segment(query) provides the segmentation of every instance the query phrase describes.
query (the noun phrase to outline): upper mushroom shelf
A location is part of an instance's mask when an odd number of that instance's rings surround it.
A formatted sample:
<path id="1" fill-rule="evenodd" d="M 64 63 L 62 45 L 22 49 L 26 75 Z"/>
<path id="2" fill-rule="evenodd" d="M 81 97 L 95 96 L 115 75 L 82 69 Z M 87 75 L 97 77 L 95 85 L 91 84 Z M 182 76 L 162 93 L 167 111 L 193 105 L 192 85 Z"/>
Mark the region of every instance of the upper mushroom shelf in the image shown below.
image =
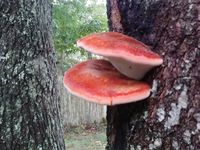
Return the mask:
<path id="1" fill-rule="evenodd" d="M 141 42 L 131 37 L 115 32 L 104 32 L 102 33 L 97 33 L 86 36 L 82 38 L 77 41 L 77 45 L 82 48 L 86 50 L 95 54 L 101 55 L 105 57 L 123 74 L 129 77 L 137 80 L 142 79 L 147 72 L 154 67 L 162 64 L 163 61 L 161 57 L 157 54 L 151 51 L 148 46 L 147 46 Z"/>

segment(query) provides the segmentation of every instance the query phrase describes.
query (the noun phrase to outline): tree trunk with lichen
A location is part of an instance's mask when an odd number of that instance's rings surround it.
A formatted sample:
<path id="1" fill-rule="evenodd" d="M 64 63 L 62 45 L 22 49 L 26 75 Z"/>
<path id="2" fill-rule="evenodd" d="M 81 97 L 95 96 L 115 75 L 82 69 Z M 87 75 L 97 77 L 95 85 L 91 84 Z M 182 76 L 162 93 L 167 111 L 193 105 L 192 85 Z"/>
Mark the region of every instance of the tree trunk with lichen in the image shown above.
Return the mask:
<path id="1" fill-rule="evenodd" d="M 109 21 L 109 27 L 111 31 L 117 31 L 128 35 L 134 37 L 150 46 L 153 51 L 161 55 L 164 61 L 163 65 L 154 69 L 147 74 L 143 80 L 152 85 L 152 93 L 150 97 L 143 101 L 134 103 L 116 106 L 112 107 L 108 107 L 107 116 L 108 125 L 107 128 L 107 137 L 108 139 L 107 150 L 139 150 L 150 149 L 148 150 L 160 149 L 195 150 L 200 149 L 200 0 L 134 0 L 130 1 L 124 0 L 107 0 L 108 15 Z"/>
<path id="2" fill-rule="evenodd" d="M 65 149 L 61 124 L 59 99 L 57 87 L 57 77 L 55 59 L 54 50 L 52 46 L 51 31 L 50 33 L 51 23 L 51 6 L 48 0 L 42 0 L 38 1 L 34 0 L 19 0 L 21 1 L 12 0 L 8 1 L 2 0 L 0 2 L 0 150 L 63 150 Z"/>

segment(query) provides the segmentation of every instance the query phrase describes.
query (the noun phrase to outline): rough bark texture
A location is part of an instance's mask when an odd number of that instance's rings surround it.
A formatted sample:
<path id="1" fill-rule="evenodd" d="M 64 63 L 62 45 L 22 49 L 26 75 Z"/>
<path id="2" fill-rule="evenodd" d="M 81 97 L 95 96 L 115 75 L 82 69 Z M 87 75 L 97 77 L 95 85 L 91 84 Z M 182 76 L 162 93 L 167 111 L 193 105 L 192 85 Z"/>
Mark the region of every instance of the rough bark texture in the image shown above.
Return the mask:
<path id="1" fill-rule="evenodd" d="M 107 130 L 108 142 L 107 149 L 112 150 L 122 150 L 131 149 L 135 150 L 154 149 L 160 149 L 195 150 L 200 149 L 200 1 L 198 0 L 107 0 L 109 24 L 110 30 L 121 32 L 134 37 L 150 46 L 152 50 L 160 54 L 164 60 L 163 65 L 149 72 L 143 80 L 152 85 L 152 94 L 147 100 L 140 102 L 112 107 L 108 107 L 107 117 L 108 125 Z M 113 20 L 113 3 L 117 3 L 119 14 L 116 15 L 117 18 L 121 18 L 117 24 L 115 22 L 116 19 Z M 119 30 L 118 26 L 122 26 L 122 29 Z"/>
<path id="2" fill-rule="evenodd" d="M 65 149 L 64 145 L 62 128 L 61 127 L 59 97 L 57 87 L 57 75 L 56 70 L 54 50 L 52 46 L 51 31 L 51 6 L 48 0 L 1 0 L 0 3 L 0 150 L 61 150 Z"/>

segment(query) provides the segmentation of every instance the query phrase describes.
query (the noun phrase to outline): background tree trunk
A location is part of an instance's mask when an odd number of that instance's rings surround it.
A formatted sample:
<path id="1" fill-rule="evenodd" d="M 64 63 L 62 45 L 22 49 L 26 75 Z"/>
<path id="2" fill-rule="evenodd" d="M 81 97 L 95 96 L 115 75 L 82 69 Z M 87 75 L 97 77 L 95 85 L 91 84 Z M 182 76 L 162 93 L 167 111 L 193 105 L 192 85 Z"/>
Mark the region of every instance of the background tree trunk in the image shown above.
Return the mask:
<path id="1" fill-rule="evenodd" d="M 108 15 L 109 21 L 109 26 L 111 31 L 117 31 L 134 37 L 150 46 L 153 51 L 161 55 L 164 60 L 163 65 L 149 72 L 143 80 L 144 80 L 153 86 L 151 96 L 145 101 L 111 107 L 108 107 L 107 116 L 108 125 L 107 130 L 108 144 L 106 149 L 113 150 L 117 150 L 134 149 L 138 150 L 151 149 L 180 149 L 195 150 L 200 149 L 200 1 L 198 0 L 111 0 L 107 0 Z"/>
<path id="2" fill-rule="evenodd" d="M 63 132 L 61 126 L 59 98 L 57 87 L 57 77 L 54 51 L 52 46 L 51 31 L 51 6 L 48 0 L 1 0 L 0 3 L 0 150 L 7 150 L 61 150 L 65 149 L 63 137 Z"/>

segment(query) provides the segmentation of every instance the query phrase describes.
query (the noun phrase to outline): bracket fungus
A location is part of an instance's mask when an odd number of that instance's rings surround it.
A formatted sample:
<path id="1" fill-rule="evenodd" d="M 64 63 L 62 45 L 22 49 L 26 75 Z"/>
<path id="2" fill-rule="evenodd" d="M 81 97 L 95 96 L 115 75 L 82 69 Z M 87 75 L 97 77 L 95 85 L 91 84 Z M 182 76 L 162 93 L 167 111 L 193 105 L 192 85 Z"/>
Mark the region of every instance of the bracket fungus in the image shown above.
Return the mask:
<path id="1" fill-rule="evenodd" d="M 133 80 L 123 75 L 114 68 L 111 63 L 105 60 L 101 59 L 97 60 L 93 59 L 94 60 L 89 60 L 78 64 L 73 67 L 66 72 L 64 76 L 64 85 L 69 91 L 75 95 L 83 98 L 89 101 L 94 102 L 100 104 L 109 105 L 113 105 L 126 103 L 138 101 L 147 98 L 150 94 L 150 86 L 146 83 L 139 81 Z"/>
<path id="2" fill-rule="evenodd" d="M 69 91 L 75 95 L 95 103 L 109 105 L 114 105 L 128 103 L 137 101 L 142 100 L 146 98 L 150 95 L 150 86 L 146 83 L 138 80 L 142 79 L 147 72 L 154 67 L 162 64 L 163 60 L 159 55 L 151 51 L 148 46 L 137 40 L 131 37 L 115 32 L 105 32 L 101 33 L 97 33 L 86 36 L 82 38 L 77 41 L 77 45 L 82 48 L 92 53 L 104 56 L 106 60 L 102 59 L 95 59 L 86 61 L 78 64 L 73 67 L 65 72 L 64 79 L 64 85 Z"/>
<path id="3" fill-rule="evenodd" d="M 147 72 L 154 67 L 157 66 L 161 65 L 163 61 L 159 55 L 151 51 L 148 46 L 137 40 L 133 38 L 120 33 L 114 32 L 103 32 L 101 33 L 97 33 L 86 36 L 82 38 L 77 41 L 77 45 L 82 48 L 86 50 L 95 54 L 101 55 L 108 59 L 121 73 L 131 78 L 138 80 L 142 79 Z"/>

